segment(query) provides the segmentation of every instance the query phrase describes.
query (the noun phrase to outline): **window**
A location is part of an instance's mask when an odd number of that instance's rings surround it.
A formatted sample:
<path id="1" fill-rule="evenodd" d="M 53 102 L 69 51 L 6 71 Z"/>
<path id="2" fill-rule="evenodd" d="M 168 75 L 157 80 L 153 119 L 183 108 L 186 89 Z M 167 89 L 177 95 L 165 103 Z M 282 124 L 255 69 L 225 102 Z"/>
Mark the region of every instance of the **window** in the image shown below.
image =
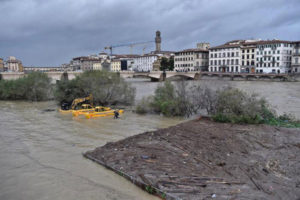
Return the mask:
<path id="1" fill-rule="evenodd" d="M 295 58 L 295 64 L 298 64 L 298 58 Z"/>
<path id="2" fill-rule="evenodd" d="M 277 54 L 280 54 L 280 50 L 279 51 L 278 49 Z"/>
<path id="3" fill-rule="evenodd" d="M 236 64 L 238 65 L 239 64 L 239 60 L 237 58 L 236 60 Z"/>
<path id="4" fill-rule="evenodd" d="M 278 62 L 280 59 L 280 57 L 277 57 Z"/>

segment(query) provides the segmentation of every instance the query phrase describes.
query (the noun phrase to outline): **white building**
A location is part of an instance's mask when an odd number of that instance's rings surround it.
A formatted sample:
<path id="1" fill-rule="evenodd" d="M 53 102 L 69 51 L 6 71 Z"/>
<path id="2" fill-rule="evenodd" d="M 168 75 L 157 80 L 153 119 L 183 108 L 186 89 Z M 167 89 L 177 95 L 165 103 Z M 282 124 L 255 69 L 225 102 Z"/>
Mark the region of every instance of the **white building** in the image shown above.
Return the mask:
<path id="1" fill-rule="evenodd" d="M 212 72 L 241 72 L 241 43 L 245 41 L 239 40 L 234 40 L 236 41 L 231 41 L 219 46 L 209 48 L 209 71 Z"/>
<path id="2" fill-rule="evenodd" d="M 276 40 L 268 40 L 266 41 L 260 41 L 256 43 L 256 72 L 259 73 L 287 73 L 291 71 L 291 60 L 293 48 L 293 46 L 292 42 L 288 41 Z"/>
<path id="3" fill-rule="evenodd" d="M 153 70 L 153 64 L 158 58 L 158 56 L 154 54 L 145 54 L 147 55 L 140 56 L 133 58 L 133 63 L 132 70 L 134 71 L 138 71 L 142 72 L 151 71 Z"/>
<path id="4" fill-rule="evenodd" d="M 300 73 L 300 41 L 296 41 L 298 42 L 294 42 L 293 45 L 294 49 L 293 47 L 292 58 L 292 73 Z"/>
<path id="5" fill-rule="evenodd" d="M 262 73 L 286 73 L 291 71 L 291 58 L 293 47 L 292 42 L 288 41 L 276 40 L 235 40 L 226 43 L 222 45 L 210 48 L 209 57 L 210 57 L 209 66 L 209 71 L 214 72 L 223 72 Z"/>
<path id="6" fill-rule="evenodd" d="M 208 48 L 202 48 L 202 46 L 198 46 L 202 49 L 198 48 L 192 49 L 187 49 L 180 51 L 176 52 L 174 58 L 174 71 L 207 71 L 209 63 L 208 64 L 209 59 L 209 57 L 208 59 L 209 53 Z"/>

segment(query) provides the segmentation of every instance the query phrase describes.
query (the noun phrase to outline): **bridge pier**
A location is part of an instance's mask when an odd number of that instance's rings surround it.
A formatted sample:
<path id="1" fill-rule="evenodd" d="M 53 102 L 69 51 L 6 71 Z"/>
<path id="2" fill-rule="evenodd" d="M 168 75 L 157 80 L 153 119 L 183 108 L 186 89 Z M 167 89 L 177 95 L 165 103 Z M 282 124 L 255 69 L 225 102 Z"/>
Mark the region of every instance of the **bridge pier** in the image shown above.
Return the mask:
<path id="1" fill-rule="evenodd" d="M 200 73 L 196 73 L 194 77 L 194 80 L 200 80 L 201 78 L 201 77 Z"/>

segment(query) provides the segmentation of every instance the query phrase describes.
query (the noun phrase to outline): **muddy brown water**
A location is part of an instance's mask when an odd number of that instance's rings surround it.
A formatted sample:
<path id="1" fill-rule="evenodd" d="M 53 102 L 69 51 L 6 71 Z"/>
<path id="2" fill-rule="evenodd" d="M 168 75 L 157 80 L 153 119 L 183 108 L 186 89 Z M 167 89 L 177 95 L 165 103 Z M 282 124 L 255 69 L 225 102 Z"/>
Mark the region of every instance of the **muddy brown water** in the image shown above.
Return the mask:
<path id="1" fill-rule="evenodd" d="M 177 124 L 184 119 L 149 115 L 141 116 L 127 111 L 119 120 L 114 120 L 110 117 L 87 120 L 79 118 L 74 119 L 71 115 L 55 112 L 42 112 L 46 108 L 57 109 L 54 101 L 37 103 L 0 101 L 0 199 L 26 200 L 45 199 L 87 199 L 158 199 L 148 194 L 114 173 L 82 157 L 82 153 L 103 145 L 108 142 L 115 141 L 140 133 Z M 240 82 L 230 82 L 233 86 L 238 87 L 250 92 L 255 92 L 264 96 L 276 106 L 279 113 L 288 112 L 300 118 L 300 83 L 268 82 Z M 139 80 L 129 80 L 137 89 L 137 99 L 153 93 L 158 83 L 153 83 L 141 79 Z M 204 81 L 210 84 L 226 84 L 226 82 L 210 81 Z M 189 84 L 201 84 L 204 82 L 192 82 Z"/>

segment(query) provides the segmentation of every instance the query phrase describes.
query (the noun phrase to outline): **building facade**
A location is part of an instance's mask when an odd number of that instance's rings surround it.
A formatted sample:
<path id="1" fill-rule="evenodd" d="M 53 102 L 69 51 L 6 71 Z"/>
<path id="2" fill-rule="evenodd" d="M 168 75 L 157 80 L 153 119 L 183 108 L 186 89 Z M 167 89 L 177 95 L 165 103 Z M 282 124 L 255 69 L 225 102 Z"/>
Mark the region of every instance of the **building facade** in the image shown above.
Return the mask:
<path id="1" fill-rule="evenodd" d="M 3 72 L 4 70 L 4 62 L 2 58 L 0 58 L 0 72 Z"/>
<path id="2" fill-rule="evenodd" d="M 174 57 L 174 71 L 206 71 L 208 70 L 209 60 L 209 43 L 197 43 L 197 48 L 191 49 L 186 49 L 181 51 L 175 52 Z"/>
<path id="3" fill-rule="evenodd" d="M 113 59 L 111 62 L 111 71 L 116 72 L 122 71 L 121 70 L 121 61 L 117 59 Z"/>
<path id="4" fill-rule="evenodd" d="M 292 73 L 300 73 L 300 41 L 296 41 L 298 42 L 294 42 L 293 45 L 292 60 L 291 69 Z"/>
<path id="5" fill-rule="evenodd" d="M 273 40 L 235 40 L 226 43 L 222 45 L 210 48 L 209 57 L 210 57 L 209 66 L 209 71 L 214 72 L 254 73 L 286 73 L 291 72 L 291 65 L 293 45 L 291 41 Z"/>
<path id="6" fill-rule="evenodd" d="M 259 73 L 286 73 L 291 72 L 291 63 L 292 57 L 293 45 L 290 41 L 274 40 L 271 40 L 267 41 L 260 41 L 256 43 L 256 72 Z"/>
<path id="7" fill-rule="evenodd" d="M 209 65 L 209 71 L 212 72 L 241 72 L 241 42 L 243 41 L 237 40 L 235 41 L 231 41 L 219 46 L 213 47 L 209 49 L 209 60 L 210 58 Z"/>
<path id="8" fill-rule="evenodd" d="M 94 70 L 94 65 L 98 63 L 99 64 L 101 64 L 102 61 L 101 58 L 96 57 L 82 56 L 81 57 L 77 57 L 72 59 L 71 64 L 74 70 L 80 70 L 85 71 Z"/>
<path id="9" fill-rule="evenodd" d="M 247 43 L 241 47 L 241 72 L 244 73 L 255 73 L 256 71 L 256 63 L 255 65 L 256 57 L 256 45 L 254 44 L 248 44 L 247 46 Z"/>
<path id="10" fill-rule="evenodd" d="M 208 59 L 209 53 L 209 51 L 208 50 L 198 49 L 186 49 L 175 53 L 174 60 L 174 70 L 177 71 L 207 71 L 208 66 L 208 62 L 209 58 Z"/>
<path id="11" fill-rule="evenodd" d="M 154 54 L 145 54 L 147 55 L 140 56 L 133 58 L 133 64 L 132 69 L 133 71 L 144 72 L 153 71 L 153 64 L 158 58 L 158 56 Z"/>
<path id="12" fill-rule="evenodd" d="M 24 69 L 23 68 L 22 62 L 14 57 L 12 56 L 10 56 L 6 62 L 4 66 L 4 70 L 6 71 L 13 72 L 23 72 Z"/>

